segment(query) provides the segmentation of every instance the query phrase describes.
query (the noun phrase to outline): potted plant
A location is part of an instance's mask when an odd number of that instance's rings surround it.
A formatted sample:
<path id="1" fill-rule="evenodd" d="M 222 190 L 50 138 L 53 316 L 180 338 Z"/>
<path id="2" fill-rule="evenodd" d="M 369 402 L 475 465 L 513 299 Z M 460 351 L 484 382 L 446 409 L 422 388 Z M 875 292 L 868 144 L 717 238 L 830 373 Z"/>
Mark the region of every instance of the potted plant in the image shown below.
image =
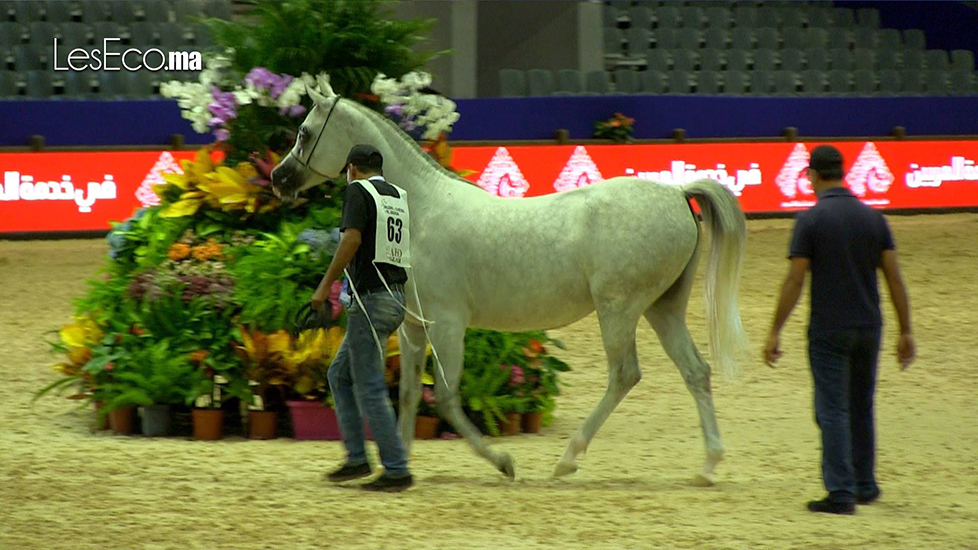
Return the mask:
<path id="1" fill-rule="evenodd" d="M 249 437 L 253 439 L 273 439 L 277 437 L 278 412 L 274 404 L 282 401 L 283 387 L 289 383 L 289 372 L 280 353 L 271 350 L 275 347 L 283 348 L 288 344 L 277 344 L 274 339 L 288 337 L 283 332 L 269 335 L 257 330 L 250 330 L 240 326 L 235 329 L 237 340 L 235 347 L 244 365 L 244 376 L 252 386 L 253 401 L 250 405 L 248 415 Z"/>
<path id="2" fill-rule="evenodd" d="M 292 421 L 295 438 L 301 440 L 341 440 L 341 435 L 338 422 L 329 391 L 327 373 L 330 363 L 338 350 L 343 338 L 343 329 L 337 326 L 327 329 L 315 329 L 304 331 L 295 341 L 283 330 L 272 335 L 270 346 L 273 352 L 278 353 L 286 372 L 294 398 L 287 401 Z"/>
<path id="3" fill-rule="evenodd" d="M 437 437 L 437 429 L 441 419 L 437 411 L 437 405 L 435 397 L 434 389 L 431 384 L 423 386 L 421 399 L 416 420 L 415 439 L 433 439 Z M 428 381 L 433 383 L 433 379 Z"/>
<path id="4" fill-rule="evenodd" d="M 605 121 L 599 121 L 595 122 L 594 138 L 599 139 L 609 139 L 616 143 L 625 143 L 631 141 L 633 132 L 634 119 L 626 116 L 621 113 L 616 113 L 613 117 Z"/>
<path id="5" fill-rule="evenodd" d="M 526 377 L 524 390 L 528 400 L 522 420 L 522 428 L 524 433 L 538 433 L 545 422 L 549 425 L 549 416 L 555 405 L 555 396 L 559 394 L 558 373 L 569 371 L 570 367 L 565 363 L 550 355 L 539 339 L 531 338 L 523 350 L 524 355 L 527 360 L 525 369 Z M 547 341 L 564 350 L 563 344 L 556 340 L 547 338 Z"/>

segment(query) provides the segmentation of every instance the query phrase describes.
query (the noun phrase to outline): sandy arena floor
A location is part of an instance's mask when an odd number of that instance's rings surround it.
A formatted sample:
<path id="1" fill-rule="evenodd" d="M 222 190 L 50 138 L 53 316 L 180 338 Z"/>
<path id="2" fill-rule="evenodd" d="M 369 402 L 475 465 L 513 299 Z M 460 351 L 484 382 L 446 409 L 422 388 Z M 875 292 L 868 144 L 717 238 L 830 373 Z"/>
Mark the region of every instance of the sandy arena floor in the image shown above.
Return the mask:
<path id="1" fill-rule="evenodd" d="M 688 482 L 704 456 L 694 403 L 648 327 L 638 327 L 644 378 L 596 437 L 576 476 L 554 482 L 549 476 L 570 435 L 600 398 L 607 376 L 595 316 L 555 333 L 570 346 L 563 356 L 573 367 L 553 425 L 541 435 L 496 440 L 517 460 L 517 481 L 506 481 L 458 440 L 416 443 L 412 464 L 419 484 L 403 495 L 374 495 L 327 485 L 321 475 L 343 457 L 340 443 L 229 440 L 213 443 L 92 434 L 90 415 L 55 397 L 41 400 L 33 413 L 27 406 L 33 391 L 55 378 L 43 336 L 69 319 L 72 301 L 103 260 L 103 241 L 0 242 L 0 550 L 172 549 L 549 548 L 623 549 L 628 548 L 824 548 L 925 549 L 978 548 L 978 407 L 975 396 L 978 350 L 978 215 L 949 215 L 891 218 L 913 302 L 919 359 L 910 372 L 899 372 L 893 355 L 895 321 L 889 304 L 878 396 L 880 480 L 885 497 L 852 517 L 819 517 L 803 510 L 807 499 L 821 496 L 818 437 L 811 407 L 811 386 L 803 335 L 807 305 L 800 306 L 784 335 L 785 358 L 775 371 L 754 360 L 735 384 L 715 377 L 716 404 L 728 452 L 716 488 L 694 488 Z M 758 357 L 784 270 L 790 221 L 751 221 L 749 251 L 741 294 L 742 312 Z M 705 351 L 701 285 L 697 285 L 689 325 Z"/>

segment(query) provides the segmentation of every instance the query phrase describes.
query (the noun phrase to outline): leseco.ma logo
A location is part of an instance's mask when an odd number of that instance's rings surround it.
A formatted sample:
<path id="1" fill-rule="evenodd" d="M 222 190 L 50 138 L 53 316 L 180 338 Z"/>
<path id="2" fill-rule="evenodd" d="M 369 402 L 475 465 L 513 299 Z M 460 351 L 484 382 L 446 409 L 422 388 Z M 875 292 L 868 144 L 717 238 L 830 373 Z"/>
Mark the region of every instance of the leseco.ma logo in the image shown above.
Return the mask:
<path id="1" fill-rule="evenodd" d="M 202 54 L 196 51 L 173 51 L 165 52 L 157 48 L 142 49 L 131 46 L 122 50 L 120 38 L 103 38 L 100 50 L 97 43 L 93 49 L 79 48 L 71 49 L 65 57 L 63 53 L 69 47 L 54 38 L 54 71 L 117 71 L 124 70 L 132 72 L 146 70 L 153 72 L 161 71 L 202 71 Z"/>

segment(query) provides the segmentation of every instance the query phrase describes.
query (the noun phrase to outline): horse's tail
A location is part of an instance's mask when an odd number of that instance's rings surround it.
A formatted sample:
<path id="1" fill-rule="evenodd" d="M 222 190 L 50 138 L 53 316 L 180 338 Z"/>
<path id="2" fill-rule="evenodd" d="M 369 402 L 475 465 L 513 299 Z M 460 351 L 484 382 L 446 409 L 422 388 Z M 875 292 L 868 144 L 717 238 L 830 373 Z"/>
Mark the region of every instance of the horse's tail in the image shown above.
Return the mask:
<path id="1" fill-rule="evenodd" d="M 738 306 L 737 297 L 746 241 L 746 220 L 738 202 L 732 193 L 716 181 L 704 179 L 683 186 L 686 197 L 695 199 L 700 208 L 705 225 L 711 236 L 711 247 L 707 264 L 706 285 L 705 295 L 710 348 L 714 361 L 728 377 L 735 377 L 739 371 L 739 361 L 746 352 L 748 345 Z"/>

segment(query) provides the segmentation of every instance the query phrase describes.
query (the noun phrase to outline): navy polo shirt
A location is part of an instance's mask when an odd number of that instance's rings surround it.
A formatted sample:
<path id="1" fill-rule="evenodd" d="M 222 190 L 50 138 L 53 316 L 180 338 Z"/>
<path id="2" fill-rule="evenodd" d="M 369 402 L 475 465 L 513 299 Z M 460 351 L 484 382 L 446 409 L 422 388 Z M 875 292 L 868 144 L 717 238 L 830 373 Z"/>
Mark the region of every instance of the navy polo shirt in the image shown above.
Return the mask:
<path id="1" fill-rule="evenodd" d="M 882 323 L 879 301 L 877 270 L 881 264 L 883 250 L 895 249 L 893 238 L 884 216 L 879 212 L 865 205 L 845 187 L 835 187 L 821 193 L 815 206 L 797 215 L 788 258 L 801 257 L 810 259 L 812 276 L 810 332 L 838 329 L 869 328 L 880 327 Z"/>

